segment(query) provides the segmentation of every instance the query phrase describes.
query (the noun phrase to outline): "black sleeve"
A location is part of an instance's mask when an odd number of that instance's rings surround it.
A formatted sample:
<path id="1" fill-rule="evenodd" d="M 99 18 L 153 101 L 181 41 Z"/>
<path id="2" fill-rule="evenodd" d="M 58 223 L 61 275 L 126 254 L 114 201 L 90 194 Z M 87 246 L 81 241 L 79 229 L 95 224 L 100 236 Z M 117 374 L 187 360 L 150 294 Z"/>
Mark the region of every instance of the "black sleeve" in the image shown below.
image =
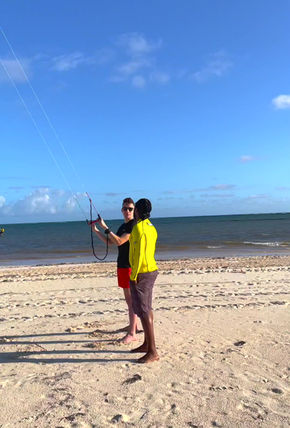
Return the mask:
<path id="1" fill-rule="evenodd" d="M 118 229 L 116 233 L 116 235 L 120 237 L 124 232 L 124 225 L 122 224 Z"/>
<path id="2" fill-rule="evenodd" d="M 135 225 L 135 221 L 133 220 L 129 221 L 126 225 L 125 223 L 125 232 L 129 234 L 131 233 L 134 225 Z"/>

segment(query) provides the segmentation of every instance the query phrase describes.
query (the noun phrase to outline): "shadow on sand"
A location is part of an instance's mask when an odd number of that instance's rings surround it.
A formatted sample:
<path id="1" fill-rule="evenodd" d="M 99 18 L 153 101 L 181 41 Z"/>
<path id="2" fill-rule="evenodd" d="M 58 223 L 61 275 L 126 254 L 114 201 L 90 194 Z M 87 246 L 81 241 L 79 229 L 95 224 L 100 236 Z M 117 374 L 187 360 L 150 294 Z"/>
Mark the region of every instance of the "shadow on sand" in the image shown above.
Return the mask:
<path id="1" fill-rule="evenodd" d="M 133 363 L 137 360 L 131 358 L 130 350 L 118 349 L 103 349 L 106 346 L 120 346 L 120 342 L 104 339 L 96 339 L 92 334 L 110 334 L 120 332 L 120 330 L 111 331 L 99 330 L 95 331 L 56 333 L 7 336 L 0 338 L 0 346 L 15 346 L 19 349 L 9 352 L 0 352 L 0 364 L 9 363 L 30 363 L 43 364 L 66 363 L 82 363 L 86 362 L 97 363 L 127 362 Z M 47 350 L 43 345 L 53 344 L 58 345 L 67 344 L 82 344 L 83 347 L 85 342 L 90 348 L 89 344 L 95 344 L 96 348 L 101 347 L 102 349 L 68 349 L 64 350 L 60 349 Z M 108 358 L 85 358 L 82 356 L 88 355 L 92 356 L 92 354 L 99 357 L 108 355 Z M 88 340 L 76 340 L 79 335 L 84 335 L 88 336 Z M 111 358 L 112 354 L 120 355 L 121 358 Z M 80 354 L 80 358 L 73 357 Z M 36 340 L 39 338 L 43 339 L 48 338 L 45 340 Z M 60 340 L 56 339 L 60 336 Z M 21 349 L 23 345 L 25 349 Z M 26 339 L 31 338 L 31 341 Z"/>

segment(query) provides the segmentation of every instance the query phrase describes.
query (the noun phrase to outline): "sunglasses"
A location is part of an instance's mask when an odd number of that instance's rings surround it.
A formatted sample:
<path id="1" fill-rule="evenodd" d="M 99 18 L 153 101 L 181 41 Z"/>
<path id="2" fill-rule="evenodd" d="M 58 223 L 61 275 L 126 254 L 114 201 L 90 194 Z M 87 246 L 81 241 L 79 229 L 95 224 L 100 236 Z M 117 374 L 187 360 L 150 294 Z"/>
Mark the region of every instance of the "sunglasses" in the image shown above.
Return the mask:
<path id="1" fill-rule="evenodd" d="M 132 207 L 124 207 L 123 206 L 122 211 L 127 211 L 132 212 L 134 208 Z"/>

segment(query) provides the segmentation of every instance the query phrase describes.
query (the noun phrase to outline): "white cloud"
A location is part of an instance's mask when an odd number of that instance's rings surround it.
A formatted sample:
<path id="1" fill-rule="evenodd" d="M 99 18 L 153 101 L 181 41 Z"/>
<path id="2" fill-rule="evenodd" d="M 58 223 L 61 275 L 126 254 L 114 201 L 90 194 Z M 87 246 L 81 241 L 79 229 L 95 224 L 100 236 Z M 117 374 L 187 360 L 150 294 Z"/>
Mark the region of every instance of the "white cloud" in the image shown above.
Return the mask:
<path id="1" fill-rule="evenodd" d="M 146 81 L 144 77 L 139 75 L 132 77 L 132 84 L 134 87 L 141 88 L 145 87 L 146 83 Z"/>
<path id="2" fill-rule="evenodd" d="M 116 41 L 116 45 L 119 49 L 118 56 L 122 59 L 120 64 L 115 66 L 114 74 L 109 80 L 116 83 L 125 82 L 129 82 L 136 88 L 143 88 L 148 82 L 152 82 L 160 84 L 165 84 L 169 82 L 170 78 L 169 74 L 160 71 L 156 65 L 156 58 L 153 54 L 162 47 L 162 42 L 160 39 L 156 41 L 150 41 L 141 34 L 137 33 L 122 34 Z"/>
<path id="3" fill-rule="evenodd" d="M 208 188 L 210 190 L 222 191 L 232 189 L 236 187 L 235 185 L 229 184 L 217 184 L 219 185 L 215 185 Z"/>
<path id="4" fill-rule="evenodd" d="M 290 191 L 290 186 L 280 186 L 275 188 L 278 190 L 281 191 L 288 191 L 286 192 Z"/>
<path id="5" fill-rule="evenodd" d="M 92 57 L 86 56 L 82 53 L 80 52 L 75 52 L 70 54 L 57 56 L 52 59 L 53 64 L 52 67 L 53 70 L 62 72 L 64 71 L 68 71 L 76 68 L 81 65 L 85 65 L 94 63 L 95 61 L 96 60 Z"/>
<path id="6" fill-rule="evenodd" d="M 243 155 L 240 157 L 240 161 L 243 163 L 245 163 L 255 160 L 255 157 L 254 157 L 250 155 Z"/>
<path id="7" fill-rule="evenodd" d="M 282 94 L 272 99 L 272 102 L 275 108 L 278 109 L 290 109 L 290 95 Z"/>
<path id="8" fill-rule="evenodd" d="M 229 58 L 227 54 L 223 51 L 219 51 L 209 56 L 208 60 L 206 65 L 199 70 L 193 73 L 192 76 L 193 79 L 200 83 L 206 81 L 212 77 L 221 77 L 226 74 L 226 73 L 233 65 L 232 61 Z"/>
<path id="9" fill-rule="evenodd" d="M 97 64 L 98 63 L 99 65 L 103 65 L 108 63 L 112 61 L 114 57 L 114 53 L 112 49 L 104 48 L 103 48 L 99 50 L 94 57 Z"/>
<path id="10" fill-rule="evenodd" d="M 150 62 L 148 59 L 144 58 L 138 58 L 140 59 L 129 61 L 117 67 L 117 73 L 124 76 L 128 76 L 134 74 L 140 70 L 140 69 L 145 68 L 150 66 Z"/>
<path id="11" fill-rule="evenodd" d="M 79 193 L 79 192 L 69 197 L 65 202 L 65 211 L 71 212 L 75 210 L 76 207 L 79 207 L 80 201 L 88 196 L 84 193 Z M 64 193 L 62 190 L 62 195 L 64 195 Z"/>
<path id="12" fill-rule="evenodd" d="M 136 57 L 144 56 L 161 47 L 162 43 L 160 39 L 156 42 L 151 42 L 146 39 L 142 34 L 136 33 L 126 33 L 128 34 L 123 34 L 119 37 L 117 41 L 117 45 L 123 47 L 129 56 Z"/>
<path id="13" fill-rule="evenodd" d="M 170 75 L 164 72 L 155 71 L 150 74 L 150 80 L 154 82 L 162 84 L 167 84 L 170 80 Z"/>
<path id="14" fill-rule="evenodd" d="M 4 59 L 0 57 L 0 83 L 5 83 L 10 81 L 10 79 L 17 83 L 25 83 L 27 80 L 25 74 L 29 77 L 31 73 L 30 70 L 30 60 L 23 58 L 19 59 L 19 61 L 12 59 Z"/>
<path id="15" fill-rule="evenodd" d="M 265 194 L 253 194 L 255 195 L 250 195 L 245 199 L 249 200 L 264 199 L 268 199 L 269 197 L 269 195 Z"/>
<path id="16" fill-rule="evenodd" d="M 225 198 L 232 198 L 236 195 L 232 194 L 209 194 L 203 193 L 205 194 L 200 194 L 200 197 L 203 198 L 207 199 L 208 198 L 216 198 L 220 199 Z"/>
<path id="17" fill-rule="evenodd" d="M 39 214 L 56 214 L 56 205 L 53 200 L 50 189 L 46 188 L 40 188 L 35 190 L 30 194 L 23 198 L 23 199 L 16 202 L 13 207 L 13 212 L 20 213 L 24 215 Z"/>
<path id="18" fill-rule="evenodd" d="M 59 189 L 51 189 L 47 187 L 42 187 L 34 190 L 29 194 L 25 196 L 21 199 L 13 203 L 7 204 L 4 197 L 0 195 L 0 213 L 13 217 L 29 217 L 50 215 L 54 216 L 57 214 L 64 214 L 79 213 L 79 206 L 81 202 L 86 196 L 84 193 L 78 193 L 70 196 L 67 191 Z"/>

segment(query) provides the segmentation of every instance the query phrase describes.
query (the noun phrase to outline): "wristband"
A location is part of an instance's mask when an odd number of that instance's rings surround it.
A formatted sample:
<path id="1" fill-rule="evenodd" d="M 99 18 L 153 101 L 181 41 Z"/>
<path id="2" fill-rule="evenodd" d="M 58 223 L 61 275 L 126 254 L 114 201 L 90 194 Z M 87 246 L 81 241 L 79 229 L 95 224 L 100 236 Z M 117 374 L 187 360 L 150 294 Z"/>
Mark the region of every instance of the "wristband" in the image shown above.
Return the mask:
<path id="1" fill-rule="evenodd" d="M 107 235 L 112 231 L 108 228 L 106 229 L 105 229 L 104 233 Z"/>

